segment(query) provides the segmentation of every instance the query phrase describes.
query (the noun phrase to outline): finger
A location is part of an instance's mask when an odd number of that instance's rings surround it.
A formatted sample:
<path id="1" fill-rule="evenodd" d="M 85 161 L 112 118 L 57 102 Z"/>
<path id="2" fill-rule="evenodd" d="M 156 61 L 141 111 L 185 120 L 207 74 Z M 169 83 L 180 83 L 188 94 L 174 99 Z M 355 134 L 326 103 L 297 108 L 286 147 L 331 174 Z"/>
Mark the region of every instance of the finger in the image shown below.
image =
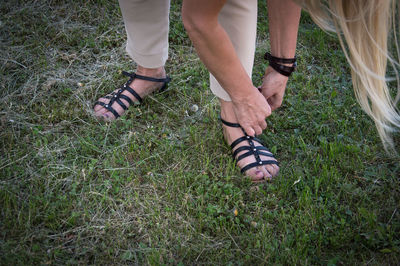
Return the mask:
<path id="1" fill-rule="evenodd" d="M 266 100 L 267 100 L 274 96 L 276 92 L 275 92 L 272 90 L 265 89 L 261 88 L 260 92 L 262 93 Z"/>
<path id="2" fill-rule="evenodd" d="M 262 130 L 265 130 L 267 128 L 267 124 L 265 120 L 262 120 L 260 123 L 260 128 L 261 126 Z"/>
<path id="3" fill-rule="evenodd" d="M 270 104 L 267 102 L 267 105 L 265 107 L 265 115 L 263 119 L 264 120 L 266 120 L 264 119 L 272 114 L 270 113 L 272 113 Z"/>
<path id="4" fill-rule="evenodd" d="M 253 128 L 251 127 L 243 127 L 244 131 L 245 129 L 246 134 L 253 137 L 255 136 L 255 132 Z"/>
<path id="5" fill-rule="evenodd" d="M 283 97 L 277 94 L 267 100 L 270 106 L 272 111 L 276 110 L 277 109 L 281 106 L 283 101 Z"/>
<path id="6" fill-rule="evenodd" d="M 253 128 L 255 132 L 256 135 L 258 135 L 262 134 L 262 130 L 263 131 L 261 127 L 257 125 L 258 126 L 254 126 L 254 128 Z"/>

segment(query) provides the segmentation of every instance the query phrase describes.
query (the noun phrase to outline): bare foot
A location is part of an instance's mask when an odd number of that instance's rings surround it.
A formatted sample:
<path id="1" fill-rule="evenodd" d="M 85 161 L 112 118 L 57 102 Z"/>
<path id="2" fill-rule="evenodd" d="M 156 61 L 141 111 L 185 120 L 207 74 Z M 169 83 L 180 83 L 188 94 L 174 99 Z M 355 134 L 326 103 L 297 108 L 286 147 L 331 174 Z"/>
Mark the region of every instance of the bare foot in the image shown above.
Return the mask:
<path id="1" fill-rule="evenodd" d="M 128 85 L 142 98 L 161 88 L 164 84 L 161 82 L 154 82 L 140 79 L 136 78 Z M 158 68 L 146 68 L 139 66 L 137 68 L 136 74 L 149 77 L 158 78 L 165 78 L 166 76 L 165 70 L 163 66 Z M 116 119 L 115 115 L 104 107 L 97 103 L 94 107 L 95 116 L 105 120 L 106 121 L 112 121 Z M 115 101 L 111 106 L 119 115 L 126 113 L 122 106 Z M 125 90 L 120 94 L 126 96 L 134 102 L 138 102 L 138 99 L 127 90 Z M 108 104 L 110 100 L 102 96 L 98 101 L 103 103 Z M 121 97 L 120 101 L 127 107 L 130 106 L 129 102 Z M 114 91 L 115 94 L 119 89 L 119 88 Z M 111 94 L 107 95 L 110 96 Z"/>
<path id="2" fill-rule="evenodd" d="M 270 180 L 278 174 L 279 170 L 278 165 L 274 164 L 267 164 L 258 166 L 248 169 L 245 173 L 246 176 L 250 177 L 253 182 L 257 183 L 261 182 L 265 182 L 265 180 Z M 230 127 L 223 124 L 223 133 L 226 141 L 230 145 L 236 140 L 241 137 L 245 136 L 242 129 L 239 127 Z M 231 102 L 220 100 L 221 106 L 221 118 L 225 120 L 232 123 L 237 123 L 236 117 L 233 110 L 233 106 Z M 248 165 L 257 161 L 254 155 L 250 155 L 238 161 L 237 164 L 239 167 L 241 169 Z M 270 156 L 260 155 L 260 161 L 276 161 L 276 159 Z M 249 143 L 247 141 L 243 141 L 235 146 L 233 152 L 239 148 L 245 146 L 249 146 Z M 240 156 L 249 151 L 245 150 L 239 152 L 236 156 L 236 160 Z M 253 141 L 255 148 L 263 146 L 256 141 Z"/>

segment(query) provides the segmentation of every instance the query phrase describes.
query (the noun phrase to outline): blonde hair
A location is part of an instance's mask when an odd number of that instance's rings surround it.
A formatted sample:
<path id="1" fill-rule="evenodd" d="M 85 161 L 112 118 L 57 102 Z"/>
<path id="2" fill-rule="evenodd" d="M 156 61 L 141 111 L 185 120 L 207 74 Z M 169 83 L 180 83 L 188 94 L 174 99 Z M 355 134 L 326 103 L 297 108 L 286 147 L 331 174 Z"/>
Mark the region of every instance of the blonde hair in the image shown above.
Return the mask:
<path id="1" fill-rule="evenodd" d="M 399 64 L 388 55 L 388 39 L 392 23 L 396 42 L 396 25 L 395 21 L 396 3 L 392 0 L 293 0 L 309 12 L 314 21 L 324 30 L 336 32 L 339 38 L 341 46 L 350 65 L 354 90 L 356 97 L 362 108 L 374 121 L 381 139 L 386 150 L 394 151 L 394 144 L 390 133 L 396 130 L 400 125 L 400 117 L 396 106 L 400 93 L 398 87 L 396 101 L 392 100 L 385 76 L 388 61 L 392 64 L 397 80 L 397 85 L 399 85 L 398 74 L 395 67 Z"/>

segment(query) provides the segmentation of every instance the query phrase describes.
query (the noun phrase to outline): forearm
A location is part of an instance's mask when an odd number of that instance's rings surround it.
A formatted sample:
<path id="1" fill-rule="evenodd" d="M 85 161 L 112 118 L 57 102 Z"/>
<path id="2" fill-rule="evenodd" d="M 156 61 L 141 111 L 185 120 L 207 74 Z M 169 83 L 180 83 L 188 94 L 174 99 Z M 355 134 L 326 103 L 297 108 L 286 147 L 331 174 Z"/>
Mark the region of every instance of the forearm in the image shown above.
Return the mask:
<path id="1" fill-rule="evenodd" d="M 184 0 L 182 11 L 182 15 L 185 27 L 196 49 L 199 56 L 210 72 L 214 75 L 221 85 L 228 93 L 234 102 L 237 97 L 247 96 L 249 90 L 255 89 L 250 78 L 243 67 L 227 34 L 218 22 L 218 14 L 225 2 L 224 0 L 206 0 L 202 1 L 194 0 Z"/>
<path id="2" fill-rule="evenodd" d="M 291 0 L 267 0 L 269 27 L 270 38 L 271 52 L 270 52 L 273 56 L 283 58 L 293 58 L 295 54 L 297 40 L 297 36 L 301 12 L 301 8 Z"/>
<path id="3" fill-rule="evenodd" d="M 300 7 L 290 0 L 267 0 L 269 27 L 271 49 L 270 54 L 276 57 L 289 59 L 294 57 L 295 53 L 299 23 L 301 11 Z M 271 61 L 270 64 L 266 69 L 263 79 L 263 83 L 261 87 L 262 93 L 269 104 L 272 110 L 279 108 L 282 104 L 286 86 L 288 80 L 288 76 L 283 74 L 275 68 L 271 66 Z M 280 63 L 280 65 L 285 65 L 288 67 L 292 67 L 293 63 Z"/>

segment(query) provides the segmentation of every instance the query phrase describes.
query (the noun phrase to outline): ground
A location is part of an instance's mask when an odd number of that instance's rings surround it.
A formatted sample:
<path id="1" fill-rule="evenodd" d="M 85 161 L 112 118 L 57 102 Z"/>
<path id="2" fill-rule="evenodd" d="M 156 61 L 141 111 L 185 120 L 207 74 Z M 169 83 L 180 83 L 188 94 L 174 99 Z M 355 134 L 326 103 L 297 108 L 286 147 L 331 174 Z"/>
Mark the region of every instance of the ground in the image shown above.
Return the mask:
<path id="1" fill-rule="evenodd" d="M 198 58 L 184 31 L 180 18 L 180 1 L 173 1 L 171 12 L 170 51 L 167 71 L 173 80 L 167 91 L 147 98 L 144 104 L 130 109 L 127 116 L 113 123 L 100 123 L 92 115 L 92 103 L 125 81 L 120 71 L 134 69 L 134 65 L 124 51 L 125 32 L 117 1 L 15 1 L 2 2 L 0 11 L 0 264 L 231 264 L 248 265 L 261 264 L 397 264 L 400 259 L 400 158 L 385 153 L 373 123 L 361 110 L 354 97 L 348 66 L 335 36 L 321 31 L 305 13 L 302 18 L 297 53 L 299 66 L 290 78 L 283 106 L 268 119 L 268 128 L 261 137 L 278 157 L 281 168 L 279 176 L 271 183 L 256 187 L 240 174 L 223 139 L 217 101 L 208 88 L 208 73 Z M 269 50 L 265 4 L 260 1 L 257 49 L 253 80 L 258 85 L 267 63 L 263 59 L 263 53 Z"/>

